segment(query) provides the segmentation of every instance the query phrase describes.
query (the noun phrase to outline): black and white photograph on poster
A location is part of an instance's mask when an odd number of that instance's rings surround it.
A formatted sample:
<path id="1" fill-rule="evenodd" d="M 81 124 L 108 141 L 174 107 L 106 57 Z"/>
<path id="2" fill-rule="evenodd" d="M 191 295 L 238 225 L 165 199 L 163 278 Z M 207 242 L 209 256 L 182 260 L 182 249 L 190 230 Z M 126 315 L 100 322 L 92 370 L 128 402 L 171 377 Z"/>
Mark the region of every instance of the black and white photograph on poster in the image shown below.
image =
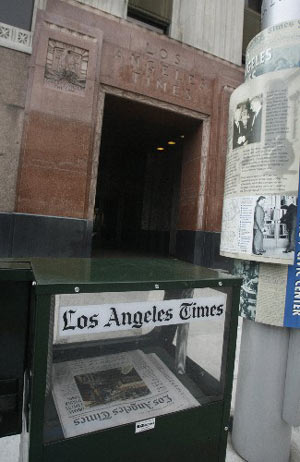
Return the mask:
<path id="1" fill-rule="evenodd" d="M 233 132 L 233 149 L 243 146 L 261 141 L 262 122 L 263 100 L 262 94 L 259 94 L 238 104 L 235 109 L 234 113 Z"/>
<path id="2" fill-rule="evenodd" d="M 278 256 L 290 258 L 289 254 L 295 250 L 296 217 L 297 217 L 297 197 L 286 195 L 261 195 L 257 197 L 254 211 L 252 253 L 255 255 L 262 255 L 266 257 L 274 257 Z"/>
<path id="3" fill-rule="evenodd" d="M 242 277 L 243 281 L 241 286 L 240 297 L 240 315 L 248 319 L 255 320 L 256 314 L 257 292 L 258 286 L 258 282 L 259 264 L 253 261 L 235 260 L 233 270 L 233 274 L 237 276 Z"/>
<path id="4" fill-rule="evenodd" d="M 295 250 L 296 229 L 297 223 L 297 203 L 298 199 L 293 196 L 282 196 L 281 203 L 281 211 L 282 211 L 280 220 L 280 224 L 284 227 L 284 231 L 288 236 L 288 242 L 286 247 L 284 253 L 294 252 Z"/>

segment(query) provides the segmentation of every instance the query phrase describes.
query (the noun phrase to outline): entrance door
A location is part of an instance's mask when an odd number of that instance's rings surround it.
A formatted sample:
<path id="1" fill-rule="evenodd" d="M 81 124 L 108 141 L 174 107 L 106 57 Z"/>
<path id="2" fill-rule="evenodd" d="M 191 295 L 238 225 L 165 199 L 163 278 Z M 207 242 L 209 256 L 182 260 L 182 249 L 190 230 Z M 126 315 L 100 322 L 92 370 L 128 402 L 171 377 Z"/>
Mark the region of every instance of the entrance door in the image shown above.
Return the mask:
<path id="1" fill-rule="evenodd" d="M 108 95 L 105 102 L 96 198 L 95 203 L 95 217 L 93 241 L 93 256 L 124 254 L 138 254 L 167 255 L 175 253 L 176 226 L 180 190 L 182 154 L 186 140 L 199 124 L 199 121 L 163 109 Z"/>

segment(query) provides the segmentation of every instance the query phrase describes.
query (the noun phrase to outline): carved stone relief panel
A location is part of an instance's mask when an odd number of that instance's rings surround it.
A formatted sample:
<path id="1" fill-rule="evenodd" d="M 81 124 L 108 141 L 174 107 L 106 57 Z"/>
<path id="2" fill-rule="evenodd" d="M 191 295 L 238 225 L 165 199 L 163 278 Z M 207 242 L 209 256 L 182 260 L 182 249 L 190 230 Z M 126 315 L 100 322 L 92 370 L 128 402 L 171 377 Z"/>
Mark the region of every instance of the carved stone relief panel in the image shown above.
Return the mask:
<path id="1" fill-rule="evenodd" d="M 49 39 L 48 46 L 45 73 L 45 85 L 48 87 L 63 91 L 81 94 L 85 92 L 88 65 L 89 55 L 89 51 L 84 49 L 61 42 L 53 39 Z"/>

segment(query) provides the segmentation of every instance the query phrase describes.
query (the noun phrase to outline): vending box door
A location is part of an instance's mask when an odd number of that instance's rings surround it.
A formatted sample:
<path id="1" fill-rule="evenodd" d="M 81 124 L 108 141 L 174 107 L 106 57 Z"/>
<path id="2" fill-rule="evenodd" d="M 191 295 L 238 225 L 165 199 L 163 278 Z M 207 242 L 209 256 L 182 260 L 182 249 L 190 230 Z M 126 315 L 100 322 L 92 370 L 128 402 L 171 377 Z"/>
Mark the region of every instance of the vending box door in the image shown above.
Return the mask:
<path id="1" fill-rule="evenodd" d="M 0 437 L 21 433 L 22 427 L 22 416 L 24 376 L 27 359 L 28 318 L 29 314 L 30 292 L 33 277 L 30 263 L 26 261 L 6 260 L 0 260 Z"/>

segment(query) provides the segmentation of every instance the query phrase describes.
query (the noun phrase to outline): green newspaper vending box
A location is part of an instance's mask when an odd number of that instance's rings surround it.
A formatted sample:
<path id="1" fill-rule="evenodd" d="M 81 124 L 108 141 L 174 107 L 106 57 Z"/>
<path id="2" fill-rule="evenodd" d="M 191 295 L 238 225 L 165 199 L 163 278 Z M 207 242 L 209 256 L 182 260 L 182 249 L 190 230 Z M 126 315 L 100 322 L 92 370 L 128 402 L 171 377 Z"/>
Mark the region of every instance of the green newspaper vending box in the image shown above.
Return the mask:
<path id="1" fill-rule="evenodd" d="M 8 375 L 0 364 L 0 381 L 12 381 L 19 393 L 15 393 L 15 407 L 10 411 L 15 417 L 15 431 L 12 426 L 5 434 L 5 418 L 3 422 L 2 435 L 19 431 L 19 420 L 22 416 L 21 462 L 39 462 L 96 460 L 100 462 L 134 461 L 224 461 L 225 457 L 234 361 L 240 281 L 226 274 L 170 259 L 138 259 L 33 259 L 29 262 L 18 262 L 21 267 L 14 270 L 12 262 L 2 262 L 1 284 L 11 281 L 4 309 L 13 304 L 12 311 L 24 316 L 22 344 L 20 351 L 25 351 L 16 377 L 13 371 Z M 0 412 L 7 396 L 0 396 Z M 16 307 L 18 290 L 23 294 Z M 11 335 L 2 328 L 1 334 Z M 22 285 L 16 290 L 16 281 Z M 12 351 L 11 362 L 16 356 Z"/>

